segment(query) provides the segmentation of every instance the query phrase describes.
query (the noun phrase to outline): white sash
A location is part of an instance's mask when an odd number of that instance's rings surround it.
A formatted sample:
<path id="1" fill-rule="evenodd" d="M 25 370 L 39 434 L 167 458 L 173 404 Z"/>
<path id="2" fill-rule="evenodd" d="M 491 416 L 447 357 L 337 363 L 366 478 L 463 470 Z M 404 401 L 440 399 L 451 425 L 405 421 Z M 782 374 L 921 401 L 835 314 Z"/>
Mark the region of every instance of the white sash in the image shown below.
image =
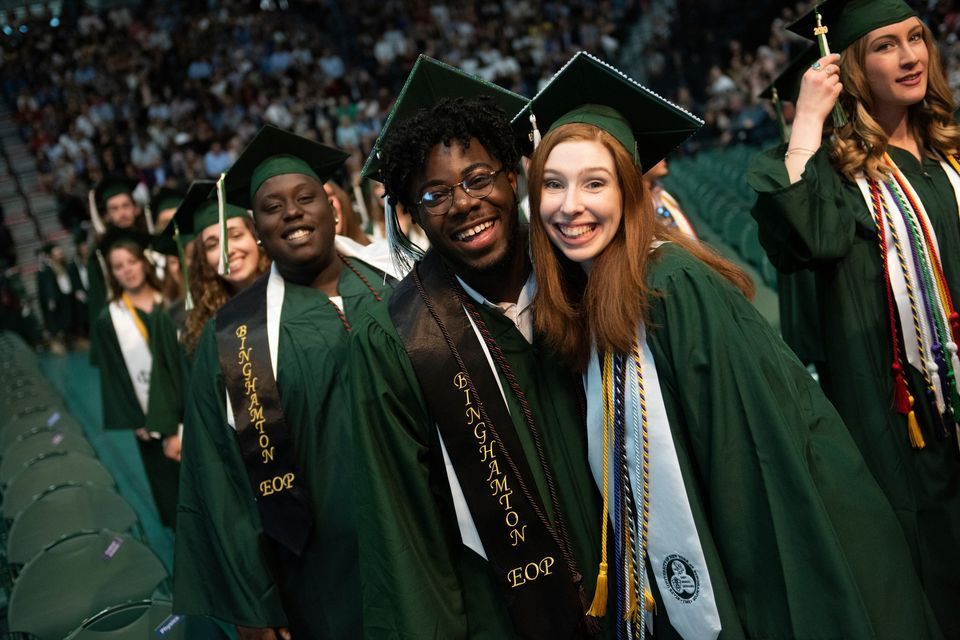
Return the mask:
<path id="1" fill-rule="evenodd" d="M 686 640 L 716 639 L 722 629 L 711 580 L 688 498 L 663 399 L 655 362 L 642 325 L 638 329 L 649 431 L 649 487 L 650 505 L 647 555 L 672 626 Z M 600 363 L 594 347 L 584 381 L 588 405 L 587 412 L 588 457 L 597 486 L 602 490 L 604 436 L 603 395 Z M 638 393 L 631 392 L 625 405 L 625 443 L 629 465 L 632 490 L 638 501 L 643 494 L 637 477 L 633 455 L 635 444 L 631 426 L 639 416 Z M 638 381 L 636 366 L 632 358 L 627 358 L 627 389 L 636 390 Z M 609 460 L 611 474 L 616 473 L 616 459 Z"/>
<path id="2" fill-rule="evenodd" d="M 946 410 L 946 400 L 940 377 L 934 371 L 936 364 L 930 350 L 937 332 L 924 309 L 919 309 L 918 317 L 920 332 L 926 352 L 921 354 L 907 283 L 911 283 L 914 289 L 914 298 L 922 305 L 920 298 L 921 275 L 917 270 L 914 257 L 914 248 L 909 239 L 907 227 L 898 207 L 889 180 L 880 181 L 880 196 L 882 203 L 890 212 L 893 224 L 885 219 L 883 223 L 887 253 L 886 258 L 890 283 L 900 322 L 904 350 L 908 363 L 918 371 L 926 373 L 934 389 L 937 408 L 942 415 Z M 917 204 L 917 212 L 907 205 L 907 215 L 914 214 L 930 232 L 933 246 L 926 247 L 928 255 L 921 258 L 929 264 L 930 257 L 940 261 L 939 244 L 933 227 L 923 204 L 904 175 L 900 171 L 899 176 L 913 201 Z M 948 313 L 938 295 L 927 303 L 932 305 L 930 311 L 940 319 L 949 334 L 950 328 Z M 875 208 L 866 176 L 859 176 L 856 181 L 871 215 L 876 216 Z M 943 167 L 954 186 L 954 191 L 960 195 L 954 170 L 948 166 Z M 949 356 L 954 370 L 960 374 L 960 360 L 955 352 Z M 906 272 L 897 253 L 894 234 L 899 243 L 906 265 Z M 955 381 L 960 391 L 960 376 Z M 945 344 L 944 353 L 950 353 Z"/>
<path id="3" fill-rule="evenodd" d="M 144 414 L 148 411 L 150 384 L 150 376 L 152 368 L 152 355 L 149 347 L 130 312 L 121 300 L 116 300 L 107 305 L 129 377 L 133 386 L 138 402 Z"/>
<path id="4" fill-rule="evenodd" d="M 65 271 L 54 271 L 56 278 L 58 288 L 62 294 L 67 295 L 72 294 L 72 285 L 69 273 Z"/>
<path id="5" fill-rule="evenodd" d="M 276 381 L 277 378 L 279 331 L 281 314 L 285 290 L 285 281 L 277 269 L 276 265 L 272 263 L 266 290 L 267 320 L 267 336 L 272 370 Z M 228 392 L 225 392 L 226 402 L 225 406 L 227 423 L 232 429 L 236 430 L 235 418 Z"/>
<path id="6" fill-rule="evenodd" d="M 89 290 L 89 280 L 87 266 L 79 260 L 76 260 L 76 264 L 80 281 L 82 286 L 83 290 Z"/>

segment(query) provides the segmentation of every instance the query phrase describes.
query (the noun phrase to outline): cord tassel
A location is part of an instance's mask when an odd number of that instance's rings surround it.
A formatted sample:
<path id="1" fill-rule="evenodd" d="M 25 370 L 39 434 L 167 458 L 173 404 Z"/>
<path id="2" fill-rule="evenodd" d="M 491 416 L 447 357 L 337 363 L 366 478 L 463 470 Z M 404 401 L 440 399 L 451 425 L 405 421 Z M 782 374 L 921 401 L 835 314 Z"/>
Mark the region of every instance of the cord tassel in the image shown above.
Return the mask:
<path id="1" fill-rule="evenodd" d="M 599 566 L 599 570 L 594 598 L 590 608 L 587 613 L 587 615 L 599 618 L 605 616 L 606 612 L 608 596 L 608 586 L 607 563 L 602 561 Z"/>
<path id="2" fill-rule="evenodd" d="M 915 449 L 922 450 L 925 446 L 925 442 L 916 417 L 915 412 L 912 408 L 913 402 L 913 398 L 911 395 L 910 399 L 911 409 L 907 416 L 908 426 L 908 435 L 911 446 Z"/>
<path id="3" fill-rule="evenodd" d="M 216 185 L 218 204 L 218 216 L 220 248 L 217 272 L 221 276 L 225 276 L 230 274 L 227 240 L 227 228 L 225 214 L 225 181 L 226 173 L 221 173 Z"/>
<path id="4" fill-rule="evenodd" d="M 537 126 L 537 120 L 535 115 L 532 112 L 529 118 L 531 124 L 532 130 L 530 138 L 533 144 L 533 149 L 536 150 L 540 143 L 542 138 L 539 130 Z"/>
<path id="5" fill-rule="evenodd" d="M 903 370 L 900 363 L 895 362 L 892 367 L 895 376 L 894 383 L 894 407 L 897 413 L 903 415 L 907 415 L 911 410 L 913 401 L 911 397 L 903 374 Z"/>
<path id="6" fill-rule="evenodd" d="M 92 225 L 96 234 L 101 235 L 105 232 L 106 228 L 97 208 L 96 197 L 96 193 L 94 189 L 91 189 L 88 193 L 88 199 L 89 211 Z"/>
<path id="7" fill-rule="evenodd" d="M 606 613 L 608 593 L 607 534 L 608 529 L 609 505 L 609 473 L 608 466 L 609 458 L 610 438 L 613 427 L 612 422 L 612 416 L 613 392 L 612 388 L 613 366 L 613 358 L 611 353 L 607 351 L 604 355 L 601 378 L 602 378 L 604 413 L 603 436 L 602 509 L 601 556 L 594 598 L 587 615 L 598 618 L 603 617 Z"/>

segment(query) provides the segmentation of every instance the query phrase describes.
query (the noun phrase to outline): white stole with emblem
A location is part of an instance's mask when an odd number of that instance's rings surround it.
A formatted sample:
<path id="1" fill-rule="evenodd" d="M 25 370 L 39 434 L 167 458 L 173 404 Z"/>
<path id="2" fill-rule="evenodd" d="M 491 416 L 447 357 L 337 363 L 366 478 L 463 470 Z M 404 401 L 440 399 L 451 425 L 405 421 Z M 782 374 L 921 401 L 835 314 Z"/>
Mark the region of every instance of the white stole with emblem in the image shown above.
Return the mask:
<path id="1" fill-rule="evenodd" d="M 721 622 L 707 565 L 687 494 L 662 394 L 655 361 L 646 340 L 645 329 L 642 324 L 638 331 L 649 431 L 649 484 L 650 508 L 648 532 L 647 554 L 662 600 L 659 605 L 665 606 L 672 626 L 686 640 L 709 640 L 717 637 L 721 630 Z M 603 398 L 601 370 L 597 353 L 594 347 L 584 381 L 588 405 L 587 415 L 588 458 L 597 485 L 602 491 L 604 428 Z M 625 440 L 632 491 L 637 501 L 643 494 L 636 475 L 635 442 L 631 427 L 639 418 L 638 381 L 636 366 L 632 358 L 627 358 L 626 386 L 632 390 L 625 405 Z M 610 456 L 611 476 L 617 472 L 615 458 Z"/>
<path id="2" fill-rule="evenodd" d="M 115 300 L 108 305 L 110 315 L 127 371 L 139 404 L 145 416 L 148 410 L 150 385 L 150 376 L 152 368 L 152 356 L 149 346 L 138 328 L 136 323 L 130 312 L 121 300 Z"/>

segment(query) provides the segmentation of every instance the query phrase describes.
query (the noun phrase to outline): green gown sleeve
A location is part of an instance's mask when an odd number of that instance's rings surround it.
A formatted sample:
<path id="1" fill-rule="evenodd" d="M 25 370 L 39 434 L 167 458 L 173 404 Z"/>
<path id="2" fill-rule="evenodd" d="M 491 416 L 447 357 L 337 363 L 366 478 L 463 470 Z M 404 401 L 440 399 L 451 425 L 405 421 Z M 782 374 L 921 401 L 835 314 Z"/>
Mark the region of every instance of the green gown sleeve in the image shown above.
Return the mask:
<path id="1" fill-rule="evenodd" d="M 175 435 L 183 418 L 184 370 L 175 326 L 167 311 L 159 303 L 147 317 L 152 357 L 151 384 L 146 421 L 146 428 L 150 431 L 155 431 L 164 436 Z"/>
<path id="2" fill-rule="evenodd" d="M 786 144 L 754 155 L 746 178 L 759 196 L 751 213 L 759 225 L 760 241 L 772 263 L 781 271 L 792 272 L 802 268 L 813 268 L 845 257 L 850 250 L 857 229 L 856 208 L 848 206 L 844 199 L 843 179 L 830 165 L 826 144 L 808 161 L 799 181 L 791 185 L 783 162 Z"/>
<path id="3" fill-rule="evenodd" d="M 651 311 L 651 343 L 678 448 L 691 458 L 692 474 L 724 572 L 747 637 L 926 638 L 938 635 L 898 520 L 837 413 L 812 378 L 752 306 L 729 282 L 681 249 L 669 245 L 658 250 L 650 284 L 663 295 L 654 299 Z"/>
<path id="4" fill-rule="evenodd" d="M 97 251 L 92 251 L 87 261 L 88 281 L 87 310 L 90 328 L 95 325 L 102 311 L 107 307 L 107 285 L 100 264 Z M 99 362 L 94 356 L 93 350 L 97 337 L 91 328 L 91 364 L 99 367 Z"/>
<path id="5" fill-rule="evenodd" d="M 261 541 L 260 518 L 241 457 L 225 415 L 225 385 L 219 365 L 213 321 L 204 328 L 196 354 L 187 397 L 182 451 L 174 569 L 174 610 L 180 613 L 209 616 L 237 625 L 260 628 L 287 626 L 287 619 Z"/>
<path id="6" fill-rule="evenodd" d="M 438 638 L 463 638 L 467 636 L 465 605 L 455 571 L 450 540 L 437 511 L 438 496 L 431 491 L 431 466 L 429 462 L 433 427 L 408 356 L 394 333 L 389 333 L 369 315 L 353 329 L 348 356 L 354 424 L 355 477 L 365 630 L 367 637 Z M 389 321 L 384 304 L 379 315 Z M 443 487 L 447 479 L 432 479 Z"/>
<path id="7" fill-rule="evenodd" d="M 58 326 L 56 315 L 57 307 L 56 284 L 55 277 L 50 269 L 45 267 L 38 272 L 37 277 L 37 291 L 38 301 L 40 305 L 45 329 L 50 333 L 55 334 L 62 328 Z"/>

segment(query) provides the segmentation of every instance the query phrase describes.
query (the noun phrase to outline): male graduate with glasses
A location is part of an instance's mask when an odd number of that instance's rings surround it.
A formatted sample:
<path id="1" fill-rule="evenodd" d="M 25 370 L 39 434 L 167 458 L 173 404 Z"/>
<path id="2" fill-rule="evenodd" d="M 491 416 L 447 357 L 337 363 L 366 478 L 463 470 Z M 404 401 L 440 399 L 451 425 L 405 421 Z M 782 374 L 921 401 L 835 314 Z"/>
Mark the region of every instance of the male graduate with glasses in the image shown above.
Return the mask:
<path id="1" fill-rule="evenodd" d="M 520 155 L 508 120 L 526 104 L 523 98 L 424 56 L 416 62 L 363 173 L 384 183 L 390 204 L 412 214 L 432 244 L 425 256 L 397 230 L 396 211 L 388 212 L 396 258 L 418 261 L 390 298 L 355 325 L 348 355 L 354 419 L 355 482 L 366 637 L 443 638 L 567 638 L 587 636 L 594 625 L 586 616 L 586 595 L 594 592 L 593 578 L 583 576 L 583 569 L 598 563 L 600 503 L 587 463 L 581 388 L 577 376 L 560 365 L 534 337 L 531 302 L 536 288 L 527 249 L 527 227 L 519 222 L 517 185 Z"/>

